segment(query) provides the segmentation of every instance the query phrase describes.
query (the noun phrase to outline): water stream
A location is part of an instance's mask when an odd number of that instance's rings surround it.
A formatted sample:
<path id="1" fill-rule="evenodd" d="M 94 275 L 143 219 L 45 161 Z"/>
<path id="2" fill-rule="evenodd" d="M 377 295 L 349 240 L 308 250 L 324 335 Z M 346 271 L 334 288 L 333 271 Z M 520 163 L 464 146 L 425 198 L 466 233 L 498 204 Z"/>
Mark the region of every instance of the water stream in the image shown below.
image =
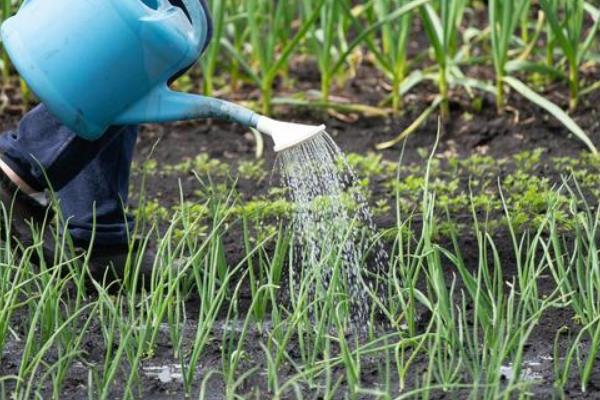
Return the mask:
<path id="1" fill-rule="evenodd" d="M 374 296 L 379 296 L 380 286 L 374 276 L 382 276 L 387 264 L 387 255 L 379 241 L 375 239 L 377 234 L 375 225 L 364 194 L 353 171 L 343 153 L 328 134 L 324 132 L 313 138 L 280 153 L 276 165 L 281 173 L 282 183 L 288 190 L 294 209 L 292 220 L 297 251 L 293 268 L 293 276 L 296 289 L 304 283 L 313 315 L 327 308 L 322 303 L 332 299 L 335 304 L 345 303 L 353 321 L 362 323 L 368 320 Z"/>

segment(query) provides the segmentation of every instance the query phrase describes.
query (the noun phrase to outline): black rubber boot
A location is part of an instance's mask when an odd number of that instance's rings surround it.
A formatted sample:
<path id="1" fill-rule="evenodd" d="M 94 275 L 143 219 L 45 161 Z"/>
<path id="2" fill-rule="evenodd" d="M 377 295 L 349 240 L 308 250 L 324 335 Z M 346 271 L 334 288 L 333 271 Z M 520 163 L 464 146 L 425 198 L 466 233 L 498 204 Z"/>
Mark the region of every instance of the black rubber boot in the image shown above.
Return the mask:
<path id="1" fill-rule="evenodd" d="M 54 242 L 50 226 L 53 216 L 53 212 L 47 200 L 43 204 L 25 193 L 0 169 L 0 201 L 10 221 L 10 239 L 18 246 L 28 247 L 33 245 L 33 232 L 44 232 L 43 239 L 43 256 L 46 262 L 53 260 Z"/>

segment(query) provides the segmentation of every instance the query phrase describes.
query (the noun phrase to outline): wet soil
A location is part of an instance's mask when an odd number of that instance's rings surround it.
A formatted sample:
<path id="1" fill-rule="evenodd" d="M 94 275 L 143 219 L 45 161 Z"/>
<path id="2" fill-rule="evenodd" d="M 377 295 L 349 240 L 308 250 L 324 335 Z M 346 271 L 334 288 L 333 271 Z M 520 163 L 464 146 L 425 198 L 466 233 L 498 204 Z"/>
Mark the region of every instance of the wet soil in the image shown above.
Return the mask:
<path id="1" fill-rule="evenodd" d="M 439 154 L 451 153 L 463 158 L 475 152 L 503 159 L 527 149 L 545 148 L 537 173 L 545 175 L 547 163 L 555 156 L 576 157 L 586 149 L 556 120 L 513 93 L 508 99 L 509 110 L 502 115 L 497 114 L 492 98 L 486 95 L 472 97 L 458 91 L 452 95 L 451 118 L 443 123 L 443 130 L 437 150 Z M 242 128 L 214 121 L 145 126 L 141 130 L 135 158 L 138 164 L 150 157 L 163 164 L 174 164 L 203 152 L 226 162 L 254 159 L 255 146 L 254 137 Z M 404 129 L 427 107 L 436 89 L 423 84 L 405 99 L 405 109 L 401 115 L 393 117 L 366 118 L 359 115 L 345 116 L 355 120 L 351 124 L 323 111 L 277 108 L 278 117 L 306 123 L 325 123 L 331 136 L 345 152 L 365 153 L 374 150 L 376 144 L 391 139 Z M 553 386 L 553 345 L 559 328 L 567 327 L 570 334 L 559 335 L 558 344 L 562 356 L 578 328 L 569 309 L 561 309 L 548 312 L 533 335 L 524 358 L 537 383 L 532 388 L 534 398 L 551 398 L 555 396 Z M 144 399 L 166 399 L 183 397 L 176 364 L 165 333 L 152 358 L 143 361 L 140 386 Z M 355 101 L 376 104 L 385 96 L 385 81 L 373 68 L 362 68 L 358 77 L 339 90 L 340 95 Z M 600 146 L 600 90 L 582 98 L 581 106 L 573 116 L 595 144 Z M 436 141 L 437 121 L 433 116 L 408 139 L 405 146 L 403 163 L 422 162 L 419 149 L 432 149 Z M 179 201 L 179 183 L 176 177 L 149 176 L 147 185 L 152 191 L 152 195 L 169 207 Z M 87 367 L 77 362 L 68 374 L 62 398 L 77 399 L 85 397 L 88 376 Z M 582 393 L 577 376 L 574 372 L 566 393 L 567 398 L 600 398 L 600 362 L 594 369 L 588 393 Z M 245 350 L 248 356 L 240 370 L 246 370 L 266 363 L 259 342 L 265 334 L 253 329 Z M 217 339 L 207 347 L 200 363 L 197 382 L 201 382 L 210 370 L 221 368 L 221 353 Z M 17 370 L 22 349 L 17 341 L 9 341 L 0 364 L 0 377 L 14 374 Z M 93 326 L 84 344 L 86 362 L 101 364 L 102 350 L 97 347 L 102 342 L 100 326 Z M 506 280 L 510 281 L 515 272 L 512 245 L 507 234 L 500 234 L 494 239 L 505 265 Z M 249 394 L 262 393 L 261 398 L 269 397 L 264 377 L 258 372 L 249 377 L 239 391 Z M 362 380 L 366 387 L 381 383 L 382 360 L 373 359 L 372 363 L 364 366 Z M 477 266 L 477 251 L 474 239 L 466 235 L 460 239 L 467 265 Z M 567 103 L 565 83 L 555 83 L 545 88 L 545 94 L 563 107 Z M 316 70 L 305 64 L 295 76 L 300 89 L 314 84 Z M 227 255 L 232 262 L 242 256 L 241 239 L 235 235 L 227 239 Z M 256 184 L 238 183 L 240 193 L 265 193 L 269 187 L 268 179 Z M 208 380 L 207 393 L 209 398 L 221 399 L 225 388 L 218 378 Z M 193 192 L 198 183 L 193 175 L 178 176 L 182 184 L 184 196 L 193 199 Z M 16 108 L 0 116 L 0 128 L 12 129 L 21 112 Z M 397 161 L 402 150 L 399 146 L 380 152 L 386 160 Z M 265 164 L 270 169 L 276 156 L 266 141 Z M 416 363 L 411 379 L 418 379 L 426 367 L 425 360 Z M 223 326 L 222 321 L 213 334 L 220 339 L 224 329 L 236 334 L 237 326 Z M 195 322 L 190 320 L 186 336 L 186 347 L 193 340 Z M 553 289 L 552 279 L 542 280 L 541 292 L 549 292 Z M 600 71 L 587 71 L 586 80 L 590 82 L 600 78 Z M 393 215 L 380 217 L 379 225 L 386 225 L 395 219 Z M 236 100 L 255 97 L 257 93 L 241 93 Z M 431 398 L 461 398 L 441 392 Z M 135 174 L 131 188 L 139 187 L 141 176 Z M 313 398 L 314 390 L 306 387 L 304 391 L 307 398 Z M 122 394 L 117 383 L 112 398 L 119 398 Z M 19 334 L 25 333 L 17 323 L 14 330 Z M 283 381 L 290 371 L 282 370 L 280 374 Z M 333 374 L 340 377 L 344 372 L 337 370 Z M 448 266 L 446 272 L 449 277 L 453 270 Z"/>

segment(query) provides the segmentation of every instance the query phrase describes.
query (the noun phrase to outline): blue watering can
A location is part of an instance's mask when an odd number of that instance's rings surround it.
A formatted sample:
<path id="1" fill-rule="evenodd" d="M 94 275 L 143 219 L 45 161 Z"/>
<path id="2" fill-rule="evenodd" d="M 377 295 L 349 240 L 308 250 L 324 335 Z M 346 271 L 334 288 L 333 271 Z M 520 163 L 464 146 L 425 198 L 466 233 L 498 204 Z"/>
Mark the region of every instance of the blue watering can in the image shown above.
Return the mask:
<path id="1" fill-rule="evenodd" d="M 261 116 L 241 106 L 218 99 L 176 92 L 169 89 L 167 83 L 170 78 L 196 61 L 208 43 L 209 16 L 200 0 L 181 0 L 185 9 L 174 6 L 167 0 L 25 0 L 17 14 L 4 22 L 1 28 L 3 45 L 15 67 L 31 89 L 57 118 L 83 138 L 93 140 L 99 138 L 109 126 L 167 122 L 200 118 L 214 118 L 235 122 L 247 127 L 252 127 L 274 138 L 276 152 L 291 147 L 323 131 L 325 127 L 286 123 Z"/>

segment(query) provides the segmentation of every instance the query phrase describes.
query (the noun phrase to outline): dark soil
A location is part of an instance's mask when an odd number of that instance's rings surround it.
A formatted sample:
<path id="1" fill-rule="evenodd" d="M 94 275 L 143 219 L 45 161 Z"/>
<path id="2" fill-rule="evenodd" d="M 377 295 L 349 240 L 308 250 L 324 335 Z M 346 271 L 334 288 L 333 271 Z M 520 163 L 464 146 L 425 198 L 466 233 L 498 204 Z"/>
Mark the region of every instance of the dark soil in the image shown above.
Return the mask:
<path id="1" fill-rule="evenodd" d="M 557 121 L 516 95 L 509 96 L 510 109 L 503 115 L 498 115 L 492 98 L 483 95 L 480 100 L 481 107 L 474 107 L 475 101 L 463 92 L 452 94 L 451 118 L 445 122 L 437 153 L 452 153 L 465 157 L 475 152 L 501 159 L 528 149 L 545 148 L 542 164 L 555 156 L 577 157 L 586 148 Z M 135 161 L 141 163 L 150 156 L 160 163 L 172 164 L 204 152 L 215 158 L 230 162 L 253 159 L 255 148 L 254 138 L 240 127 L 213 121 L 142 127 Z M 391 139 L 405 128 L 427 107 L 436 88 L 421 86 L 405 100 L 406 108 L 401 116 L 390 118 L 366 118 L 357 116 L 354 123 L 344 122 L 323 112 L 294 109 L 277 109 L 280 117 L 306 123 L 326 123 L 330 134 L 344 151 L 362 153 L 373 151 L 376 144 Z M 539 361 L 534 371 L 543 377 L 541 383 L 534 387 L 534 398 L 553 398 L 553 363 L 546 358 L 552 355 L 556 332 L 563 326 L 571 327 L 571 338 L 578 329 L 572 321 L 573 314 L 566 310 L 558 310 L 547 314 L 533 336 L 524 360 Z M 362 69 L 359 76 L 340 90 L 340 95 L 374 105 L 385 96 L 383 78 L 369 67 Z M 595 144 L 600 145 L 600 91 L 583 98 L 574 118 L 589 135 Z M 436 141 L 437 123 L 436 118 L 431 118 L 407 140 L 404 155 L 404 163 L 422 162 L 417 149 L 431 149 Z M 147 185 L 152 191 L 152 196 L 169 206 L 179 202 L 179 189 L 176 177 L 149 176 Z M 144 399 L 182 398 L 181 383 L 162 383 L 158 378 L 143 375 Z M 78 399 L 86 395 L 87 371 L 82 365 L 69 373 L 62 399 Z M 575 374 L 565 395 L 569 398 L 600 398 L 600 363 L 592 376 L 592 384 L 587 393 L 581 393 L 578 379 Z M 18 365 L 21 351 L 17 342 L 10 342 L 0 364 L 0 375 L 14 374 Z M 206 371 L 221 368 L 219 344 L 216 340 L 206 350 L 198 373 L 200 382 Z M 152 359 L 144 361 L 144 366 L 162 366 L 174 363 L 166 334 Z M 512 246 L 508 235 L 498 235 L 495 240 L 506 266 L 507 280 L 511 280 Z M 100 362 L 101 356 L 96 344 L 102 342 L 100 327 L 95 326 L 86 340 L 87 360 Z M 262 351 L 258 344 L 261 334 L 256 332 L 247 340 L 248 366 L 264 363 Z M 477 254 L 474 240 L 466 235 L 461 243 L 467 265 L 477 265 Z M 545 88 L 549 97 L 563 107 L 566 103 L 564 83 L 557 83 Z M 20 109 L 12 107 L 0 117 L 0 128 L 12 129 L 20 114 Z M 364 367 L 363 384 L 367 386 L 379 382 L 378 361 Z M 315 70 L 304 66 L 294 66 L 305 73 L 296 75 L 299 87 L 314 85 Z M 263 377 L 256 373 L 245 383 L 248 394 L 256 393 L 257 389 L 266 390 Z M 230 237 L 227 245 L 228 257 L 234 260 L 241 256 L 240 237 Z M 266 179 L 255 188 L 243 183 L 238 188 L 242 194 L 266 192 L 270 182 Z M 194 176 L 180 176 L 186 196 L 190 196 L 197 184 Z M 217 378 L 209 382 L 209 391 L 214 399 L 221 398 L 224 388 Z M 382 152 L 385 159 L 396 161 L 400 155 L 401 145 Z M 266 166 L 272 166 L 276 155 L 270 148 L 265 152 Z M 570 336 L 562 335 L 558 345 L 563 350 L 569 345 Z M 587 81 L 592 81 L 600 77 L 599 71 L 588 71 Z M 135 175 L 132 184 L 133 189 L 139 187 L 141 176 Z M 415 377 L 425 368 L 425 364 L 416 364 Z M 553 285 L 548 278 L 542 291 L 550 291 Z M 188 330 L 189 340 L 193 339 L 193 323 Z M 395 218 L 391 215 L 379 222 L 384 224 Z M 433 398 L 452 398 L 442 392 Z M 307 397 L 312 397 L 310 389 L 306 388 Z M 114 399 L 123 394 L 115 392 Z M 215 332 L 217 338 L 223 332 Z M 281 371 L 282 379 L 287 371 Z"/>
<path id="2" fill-rule="evenodd" d="M 502 116 L 497 113 L 493 97 L 487 94 L 470 97 L 461 90 L 451 94 L 451 117 L 442 125 L 442 134 L 437 150 L 438 154 L 455 154 L 463 158 L 475 153 L 491 156 L 498 159 L 507 158 L 525 150 L 545 149 L 543 162 L 557 156 L 576 157 L 587 149 L 560 122 L 536 106 L 514 93 L 508 97 L 509 108 Z M 202 123 L 184 123 L 144 127 L 141 134 L 136 159 L 140 162 L 151 155 L 161 163 L 173 164 L 203 152 L 227 162 L 254 159 L 255 144 L 253 136 L 242 128 L 217 121 L 206 121 Z M 278 116 L 283 119 L 303 123 L 326 124 L 328 132 L 343 151 L 360 153 L 377 152 L 389 161 L 399 161 L 402 145 L 383 151 L 374 150 L 377 144 L 392 139 L 409 126 L 428 105 L 436 91 L 435 87 L 424 84 L 415 89 L 419 94 L 407 96 L 404 112 L 399 117 L 377 118 L 367 118 L 354 115 L 349 117 L 355 122 L 342 121 L 324 112 L 306 109 L 277 109 Z M 364 104 L 377 104 L 384 97 L 384 80 L 376 70 L 366 67 L 360 70 L 360 75 L 345 86 L 341 91 L 344 97 Z M 407 139 L 402 164 L 420 163 L 423 159 L 416 150 L 421 149 L 431 150 L 435 144 L 438 127 L 437 119 L 432 117 Z M 600 111 L 597 106 L 600 99 L 600 90 L 585 96 L 573 117 L 597 146 L 600 142 Z M 546 88 L 544 95 L 565 109 L 568 101 L 565 83 L 554 83 Z M 167 195 L 176 185 L 171 182 L 157 179 L 156 191 Z M 265 165 L 272 166 L 276 155 L 270 148 L 271 142 L 265 137 Z M 310 88 L 309 83 L 318 78 L 315 72 L 306 76 L 307 82 L 298 80 L 299 90 Z M 593 82 L 600 77 L 600 71 L 588 71 L 586 82 Z M 261 188 L 241 188 L 255 191 Z"/>

